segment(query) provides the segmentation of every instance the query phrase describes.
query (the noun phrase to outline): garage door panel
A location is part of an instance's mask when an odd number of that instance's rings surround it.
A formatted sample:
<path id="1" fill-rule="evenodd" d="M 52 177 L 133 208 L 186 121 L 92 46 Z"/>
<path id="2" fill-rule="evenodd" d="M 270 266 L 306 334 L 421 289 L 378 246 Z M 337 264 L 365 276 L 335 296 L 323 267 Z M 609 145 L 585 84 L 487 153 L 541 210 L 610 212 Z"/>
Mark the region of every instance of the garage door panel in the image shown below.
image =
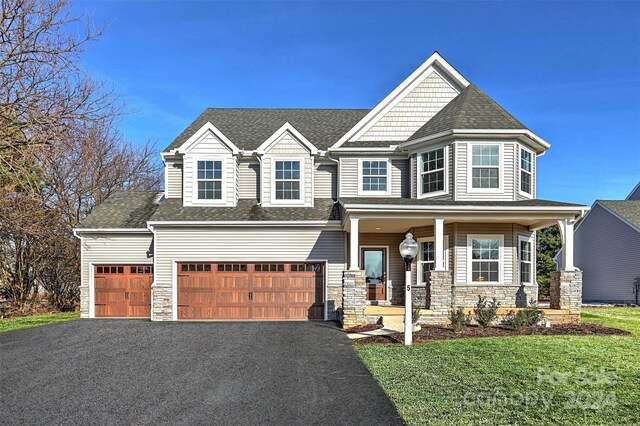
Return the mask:
<path id="1" fill-rule="evenodd" d="M 324 277 L 322 264 L 294 264 L 280 262 L 278 263 L 247 263 L 207 264 L 198 268 L 191 264 L 180 264 L 178 280 L 179 307 L 178 312 L 179 319 L 252 319 L 256 320 L 283 319 L 321 319 L 323 315 L 323 289 Z M 191 294 L 199 294 L 198 287 L 213 295 L 213 300 L 198 298 Z M 210 310 L 204 310 L 205 304 L 209 306 Z M 208 272 L 203 268 L 209 268 Z"/>
<path id="2" fill-rule="evenodd" d="M 149 265 L 98 265 L 94 266 L 94 295 L 95 317 L 150 317 L 151 295 L 151 284 L 153 280 L 153 267 Z"/>

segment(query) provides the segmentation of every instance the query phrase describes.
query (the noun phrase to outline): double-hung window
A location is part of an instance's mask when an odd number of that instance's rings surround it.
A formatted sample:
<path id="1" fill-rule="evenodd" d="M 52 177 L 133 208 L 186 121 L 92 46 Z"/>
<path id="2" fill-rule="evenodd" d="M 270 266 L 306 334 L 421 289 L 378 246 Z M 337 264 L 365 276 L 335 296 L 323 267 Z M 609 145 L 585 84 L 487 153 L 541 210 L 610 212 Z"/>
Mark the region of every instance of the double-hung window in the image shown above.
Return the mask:
<path id="1" fill-rule="evenodd" d="M 388 177 L 388 160 L 361 160 L 361 193 L 372 194 L 387 194 L 389 186 Z"/>
<path id="2" fill-rule="evenodd" d="M 502 236 L 486 236 L 468 236 L 470 253 L 470 265 L 471 281 L 475 283 L 480 282 L 499 283 L 501 274 L 501 254 Z"/>
<path id="3" fill-rule="evenodd" d="M 471 147 L 471 188 L 475 190 L 496 190 L 500 188 L 500 146 L 497 144 L 473 144 Z"/>
<path id="4" fill-rule="evenodd" d="M 297 160 L 277 160 L 275 163 L 275 200 L 301 200 L 301 176 L 300 171 L 301 165 L 301 161 Z"/>
<path id="5" fill-rule="evenodd" d="M 445 192 L 445 158 L 446 154 L 445 147 L 433 150 L 420 154 L 421 190 L 423 195 Z"/>
<path id="6" fill-rule="evenodd" d="M 222 200 L 222 161 L 218 160 L 197 160 L 197 200 Z"/>
<path id="7" fill-rule="evenodd" d="M 527 239 L 519 238 L 519 249 L 520 271 L 520 279 L 521 283 L 526 284 L 532 284 L 532 244 L 531 240 Z"/>
<path id="8" fill-rule="evenodd" d="M 532 195 L 532 171 L 533 157 L 531 152 L 522 148 L 520 150 L 520 191 L 526 194 Z"/>

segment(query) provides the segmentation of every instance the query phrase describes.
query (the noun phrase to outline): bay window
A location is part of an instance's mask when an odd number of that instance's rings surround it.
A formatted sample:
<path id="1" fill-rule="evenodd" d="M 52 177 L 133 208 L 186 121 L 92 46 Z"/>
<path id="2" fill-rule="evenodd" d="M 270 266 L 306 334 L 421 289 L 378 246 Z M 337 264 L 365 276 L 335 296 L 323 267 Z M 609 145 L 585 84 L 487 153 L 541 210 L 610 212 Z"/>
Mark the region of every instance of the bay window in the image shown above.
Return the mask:
<path id="1" fill-rule="evenodd" d="M 532 195 L 532 172 L 533 156 L 531 152 L 522 148 L 520 150 L 520 191 L 528 195 Z"/>
<path id="2" fill-rule="evenodd" d="M 503 238 L 501 235 L 494 236 L 486 235 L 470 235 L 468 238 L 469 260 L 469 270 L 472 283 L 497 283 L 501 282 L 502 258 L 501 254 Z"/>
<path id="3" fill-rule="evenodd" d="M 500 175 L 501 160 L 500 157 L 500 146 L 497 144 L 471 144 L 471 188 L 475 190 L 497 190 L 501 188 Z"/>
<path id="4" fill-rule="evenodd" d="M 440 148 L 425 152 L 419 155 L 419 175 L 421 180 L 419 186 L 420 194 L 428 196 L 446 192 L 446 148 Z"/>
<path id="5" fill-rule="evenodd" d="M 532 284 L 532 241 L 521 237 L 519 240 L 520 282 L 526 284 Z"/>

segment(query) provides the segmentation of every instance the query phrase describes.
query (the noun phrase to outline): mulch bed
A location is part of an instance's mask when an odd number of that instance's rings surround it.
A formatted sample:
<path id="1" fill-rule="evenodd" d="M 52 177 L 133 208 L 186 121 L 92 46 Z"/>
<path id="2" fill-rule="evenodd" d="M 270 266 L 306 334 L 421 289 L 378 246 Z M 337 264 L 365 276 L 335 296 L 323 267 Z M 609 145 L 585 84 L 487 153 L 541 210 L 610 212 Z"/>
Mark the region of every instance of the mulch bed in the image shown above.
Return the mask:
<path id="1" fill-rule="evenodd" d="M 383 324 L 368 324 L 344 329 L 342 330 L 346 333 L 358 333 L 367 332 L 383 328 Z"/>
<path id="2" fill-rule="evenodd" d="M 422 325 L 422 329 L 413 333 L 413 339 L 414 343 L 422 343 L 434 340 L 442 340 L 462 338 L 487 337 L 495 337 L 525 335 L 629 335 L 630 333 L 626 331 L 597 324 L 558 324 L 549 328 L 543 327 L 529 327 L 518 330 L 507 326 L 496 326 L 484 328 L 476 326 L 469 326 L 459 332 L 455 332 L 452 328 L 448 327 L 432 325 Z M 404 333 L 394 333 L 389 335 L 379 336 L 374 336 L 353 340 L 353 344 L 392 343 L 404 343 Z"/>

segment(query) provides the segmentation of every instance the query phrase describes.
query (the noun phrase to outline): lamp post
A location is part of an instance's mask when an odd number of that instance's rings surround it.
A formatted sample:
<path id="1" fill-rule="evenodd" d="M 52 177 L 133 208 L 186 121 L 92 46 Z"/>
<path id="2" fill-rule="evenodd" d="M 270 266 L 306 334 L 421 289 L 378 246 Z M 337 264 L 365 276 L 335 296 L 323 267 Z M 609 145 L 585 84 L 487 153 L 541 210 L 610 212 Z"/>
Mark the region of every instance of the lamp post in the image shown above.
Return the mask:
<path id="1" fill-rule="evenodd" d="M 413 238 L 412 233 L 407 233 L 404 241 L 400 245 L 400 253 L 405 262 L 405 306 L 404 335 L 405 345 L 412 345 L 412 333 L 413 329 L 412 318 L 412 306 L 411 283 L 411 264 L 418 253 L 418 243 Z"/>

